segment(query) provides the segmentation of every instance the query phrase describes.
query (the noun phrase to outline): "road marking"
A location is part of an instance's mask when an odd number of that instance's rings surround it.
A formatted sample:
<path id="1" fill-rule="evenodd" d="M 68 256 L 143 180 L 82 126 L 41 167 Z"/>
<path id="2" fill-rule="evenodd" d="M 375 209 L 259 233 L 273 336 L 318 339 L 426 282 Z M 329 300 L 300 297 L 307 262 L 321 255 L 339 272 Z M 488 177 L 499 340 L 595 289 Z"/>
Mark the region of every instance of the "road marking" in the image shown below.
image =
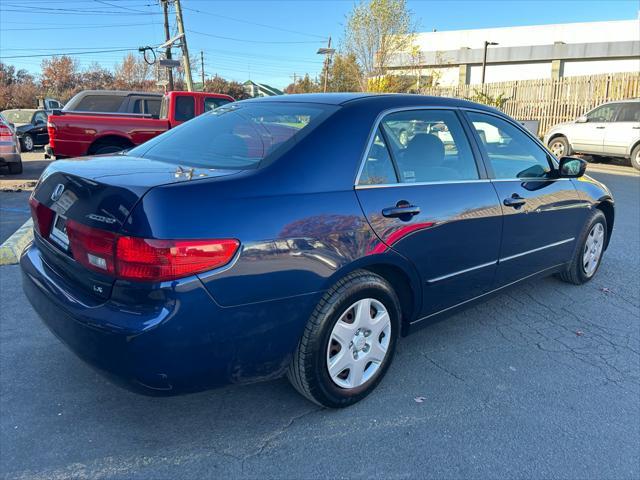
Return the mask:
<path id="1" fill-rule="evenodd" d="M 33 224 L 32 219 L 29 219 L 4 242 L 0 247 L 0 266 L 7 265 L 18 264 L 21 253 L 24 249 L 33 239 Z"/>

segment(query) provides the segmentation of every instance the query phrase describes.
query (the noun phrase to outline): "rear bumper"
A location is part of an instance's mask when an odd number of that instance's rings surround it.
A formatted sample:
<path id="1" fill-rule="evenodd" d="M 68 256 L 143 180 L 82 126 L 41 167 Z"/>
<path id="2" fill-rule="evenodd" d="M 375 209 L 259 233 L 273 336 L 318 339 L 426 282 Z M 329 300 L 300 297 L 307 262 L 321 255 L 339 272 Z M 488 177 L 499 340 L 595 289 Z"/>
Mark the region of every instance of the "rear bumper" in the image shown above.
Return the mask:
<path id="1" fill-rule="evenodd" d="M 49 329 L 79 357 L 125 388 L 149 395 L 168 395 L 197 391 L 233 383 L 241 383 L 278 377 L 285 372 L 315 300 L 314 295 L 228 308 L 219 307 L 196 277 L 162 287 L 161 302 L 150 306 L 117 304 L 111 301 L 95 306 L 88 306 L 75 299 L 52 268 L 44 262 L 36 246 L 32 245 L 22 254 L 21 263 L 24 291 L 31 304 Z"/>

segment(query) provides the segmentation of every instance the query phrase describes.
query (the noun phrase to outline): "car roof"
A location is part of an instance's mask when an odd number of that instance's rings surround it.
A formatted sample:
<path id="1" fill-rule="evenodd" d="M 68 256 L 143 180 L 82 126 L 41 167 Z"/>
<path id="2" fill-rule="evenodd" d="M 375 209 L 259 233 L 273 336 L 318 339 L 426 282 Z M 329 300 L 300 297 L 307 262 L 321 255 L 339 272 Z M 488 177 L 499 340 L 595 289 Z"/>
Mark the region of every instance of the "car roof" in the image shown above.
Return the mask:
<path id="1" fill-rule="evenodd" d="M 384 94 L 372 93 L 312 93 L 308 94 L 294 94 L 256 98 L 243 101 L 246 102 L 313 103 L 333 105 L 341 106 L 353 103 L 377 103 L 384 104 L 386 108 L 396 105 L 399 107 L 412 106 L 432 106 L 455 107 L 463 107 L 480 109 L 495 112 L 499 112 L 495 108 L 465 100 L 447 97 L 442 97 L 413 94 L 406 94 L 388 93 Z"/>
<path id="2" fill-rule="evenodd" d="M 131 91 L 117 90 L 86 90 L 79 92 L 78 96 L 79 95 L 85 96 L 86 95 L 94 95 L 127 96 L 131 95 L 154 96 L 161 97 L 162 95 L 161 93 L 155 92 Z"/>

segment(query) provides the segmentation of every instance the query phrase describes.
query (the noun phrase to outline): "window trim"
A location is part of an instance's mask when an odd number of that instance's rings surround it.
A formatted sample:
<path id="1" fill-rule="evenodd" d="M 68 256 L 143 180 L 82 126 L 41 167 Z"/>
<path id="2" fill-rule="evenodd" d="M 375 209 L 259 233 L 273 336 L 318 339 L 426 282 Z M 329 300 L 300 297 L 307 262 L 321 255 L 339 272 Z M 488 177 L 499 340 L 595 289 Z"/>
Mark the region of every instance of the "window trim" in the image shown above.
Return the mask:
<path id="1" fill-rule="evenodd" d="M 490 160 L 479 136 L 467 112 L 479 113 L 495 117 L 510 124 L 531 139 L 547 156 L 552 171 L 557 171 L 559 165 L 556 158 L 538 138 L 516 121 L 505 115 L 471 107 L 461 107 L 461 111 L 468 125 L 472 132 L 473 138 L 479 149 L 490 181 L 518 181 L 522 182 L 531 181 L 546 181 L 571 180 L 567 178 L 550 177 L 552 178 L 531 177 L 497 178 L 494 171 Z"/>
<path id="2" fill-rule="evenodd" d="M 488 171 L 486 168 L 482 153 L 479 149 L 474 138 L 469 135 L 474 133 L 469 130 L 468 121 L 461 113 L 460 107 L 435 106 L 414 105 L 412 106 L 397 107 L 384 110 L 378 114 L 370 131 L 366 145 L 360 159 L 360 164 L 354 182 L 354 189 L 382 188 L 408 186 L 438 185 L 447 184 L 470 183 L 479 183 L 489 181 Z M 393 184 L 359 185 L 360 178 L 367 160 L 367 156 L 375 139 L 376 133 L 385 117 L 392 114 L 409 111 L 421 111 L 423 110 L 432 110 L 449 111 L 453 113 L 461 124 L 463 132 L 471 149 L 472 154 L 478 173 L 479 179 L 448 181 L 424 182 L 416 182 L 406 183 L 400 182 L 394 157 L 390 154 L 398 181 Z M 392 150 L 386 145 L 388 152 Z M 384 129 L 380 129 L 385 134 Z"/>

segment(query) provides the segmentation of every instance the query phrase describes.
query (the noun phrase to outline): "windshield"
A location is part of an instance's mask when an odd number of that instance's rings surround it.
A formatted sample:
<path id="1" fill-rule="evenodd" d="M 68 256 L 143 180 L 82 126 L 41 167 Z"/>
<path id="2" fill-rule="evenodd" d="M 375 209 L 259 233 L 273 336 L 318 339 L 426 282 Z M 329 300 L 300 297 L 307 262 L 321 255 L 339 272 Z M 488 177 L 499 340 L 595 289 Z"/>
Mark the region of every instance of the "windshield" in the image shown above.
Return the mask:
<path id="1" fill-rule="evenodd" d="M 7 110 L 2 112 L 3 116 L 11 123 L 18 124 L 23 123 L 30 123 L 34 112 L 26 110 Z"/>
<path id="2" fill-rule="evenodd" d="M 281 155 L 297 141 L 335 111 L 337 107 L 325 105 L 296 103 L 249 102 L 245 104 L 233 103 L 217 108 L 163 134 L 131 150 L 128 155 L 143 157 L 167 162 L 204 168 L 238 169 L 257 168 L 266 157 L 273 159 Z"/>

